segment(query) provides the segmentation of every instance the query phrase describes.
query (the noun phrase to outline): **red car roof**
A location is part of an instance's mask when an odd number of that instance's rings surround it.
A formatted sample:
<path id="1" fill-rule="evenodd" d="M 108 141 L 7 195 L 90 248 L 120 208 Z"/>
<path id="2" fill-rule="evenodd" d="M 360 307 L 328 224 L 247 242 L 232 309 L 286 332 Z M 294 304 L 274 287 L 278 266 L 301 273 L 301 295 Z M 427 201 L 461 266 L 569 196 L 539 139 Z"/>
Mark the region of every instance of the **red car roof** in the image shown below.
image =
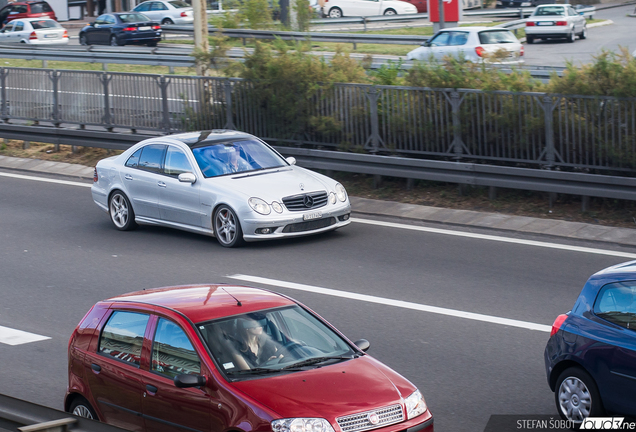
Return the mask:
<path id="1" fill-rule="evenodd" d="M 154 305 L 176 310 L 184 315 L 195 323 L 202 322 L 218 318 L 251 312 L 270 308 L 297 304 L 291 300 L 280 295 L 266 290 L 250 287 L 218 284 L 220 285 L 189 285 L 157 288 L 134 292 L 107 299 L 105 302 L 134 302 Z M 242 303 L 239 307 L 233 296 Z"/>

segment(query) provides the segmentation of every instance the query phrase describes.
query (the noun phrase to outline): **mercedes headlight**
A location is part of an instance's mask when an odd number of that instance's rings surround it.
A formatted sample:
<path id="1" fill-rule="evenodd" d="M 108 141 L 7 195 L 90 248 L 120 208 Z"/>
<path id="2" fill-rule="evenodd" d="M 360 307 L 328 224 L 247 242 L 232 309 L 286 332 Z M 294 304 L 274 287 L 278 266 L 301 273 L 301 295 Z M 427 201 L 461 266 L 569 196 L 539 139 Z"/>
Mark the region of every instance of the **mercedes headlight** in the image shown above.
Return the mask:
<path id="1" fill-rule="evenodd" d="M 336 194 L 332 192 L 329 195 L 329 202 L 332 204 L 336 204 Z"/>
<path id="2" fill-rule="evenodd" d="M 417 390 L 404 400 L 405 402 L 407 414 L 407 419 L 411 419 L 416 417 L 426 412 L 427 408 L 425 401 L 422 395 L 419 390 Z"/>
<path id="3" fill-rule="evenodd" d="M 275 201 L 273 202 L 272 202 L 271 206 L 274 210 L 274 211 L 278 213 L 282 213 L 283 212 L 283 208 L 281 204 Z"/>
<path id="4" fill-rule="evenodd" d="M 337 183 L 335 187 L 336 193 L 337 196 L 339 200 L 343 202 L 345 201 L 347 196 L 345 188 L 339 183 Z"/>
<path id="5" fill-rule="evenodd" d="M 334 432 L 334 430 L 330 423 L 325 419 L 319 418 L 290 418 L 286 419 L 282 419 L 274 420 L 270 423 L 274 432 Z"/>
<path id="6" fill-rule="evenodd" d="M 270 206 L 263 200 L 259 198 L 249 198 L 248 202 L 251 208 L 258 213 L 264 215 L 266 215 L 270 214 L 271 210 Z"/>

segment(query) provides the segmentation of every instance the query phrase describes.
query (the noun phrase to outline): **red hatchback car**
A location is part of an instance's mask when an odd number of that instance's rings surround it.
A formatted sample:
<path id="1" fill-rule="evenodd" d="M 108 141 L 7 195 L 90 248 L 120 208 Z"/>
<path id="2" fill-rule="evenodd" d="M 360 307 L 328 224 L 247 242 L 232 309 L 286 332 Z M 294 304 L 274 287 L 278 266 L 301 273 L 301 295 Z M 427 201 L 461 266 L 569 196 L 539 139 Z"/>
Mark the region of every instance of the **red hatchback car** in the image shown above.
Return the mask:
<path id="1" fill-rule="evenodd" d="M 134 431 L 295 432 L 408 432 L 433 431 L 433 418 L 419 390 L 405 378 L 365 353 L 369 346 L 367 340 L 351 341 L 310 309 L 286 296 L 262 289 L 225 285 L 196 285 L 153 289 L 131 293 L 99 302 L 84 317 L 69 340 L 69 383 L 65 399 L 65 409 L 74 414 L 99 420 Z"/>
<path id="2" fill-rule="evenodd" d="M 46 1 L 38 0 L 34 1 L 24 1 L 11 3 L 1 9 L 0 10 L 0 23 L 3 27 L 7 23 L 15 19 L 32 18 L 38 18 L 45 17 L 57 21 L 57 18 L 53 10 Z"/>

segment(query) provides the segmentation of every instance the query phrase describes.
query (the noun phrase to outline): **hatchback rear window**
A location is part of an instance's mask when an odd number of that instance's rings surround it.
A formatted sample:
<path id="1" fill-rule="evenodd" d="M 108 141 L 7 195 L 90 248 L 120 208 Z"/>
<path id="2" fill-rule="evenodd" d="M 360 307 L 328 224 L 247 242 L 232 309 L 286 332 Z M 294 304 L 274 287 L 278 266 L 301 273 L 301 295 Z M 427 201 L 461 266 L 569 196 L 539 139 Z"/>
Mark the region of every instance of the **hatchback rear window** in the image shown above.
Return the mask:
<path id="1" fill-rule="evenodd" d="M 31 11 L 31 13 L 45 13 L 52 12 L 52 10 L 50 6 L 46 3 L 36 3 L 30 5 Z"/>
<path id="2" fill-rule="evenodd" d="M 479 33 L 479 39 L 481 44 L 492 44 L 513 43 L 517 43 L 519 42 L 513 34 L 508 30 L 495 30 L 493 31 L 483 31 Z"/>
<path id="3" fill-rule="evenodd" d="M 150 315 L 124 311 L 115 311 L 111 316 L 103 330 L 100 340 L 98 352 L 109 357 L 128 363 L 139 366 L 140 362 L 141 352 L 146 326 Z"/>
<path id="4" fill-rule="evenodd" d="M 33 28 L 37 30 L 38 29 L 57 28 L 61 28 L 62 26 L 57 22 L 53 20 L 41 20 L 39 21 L 31 21 L 31 24 Z"/>
<path id="5" fill-rule="evenodd" d="M 605 285 L 600 291 L 594 306 L 594 313 L 599 317 L 625 328 L 636 330 L 636 282 L 632 281 L 626 281 Z"/>

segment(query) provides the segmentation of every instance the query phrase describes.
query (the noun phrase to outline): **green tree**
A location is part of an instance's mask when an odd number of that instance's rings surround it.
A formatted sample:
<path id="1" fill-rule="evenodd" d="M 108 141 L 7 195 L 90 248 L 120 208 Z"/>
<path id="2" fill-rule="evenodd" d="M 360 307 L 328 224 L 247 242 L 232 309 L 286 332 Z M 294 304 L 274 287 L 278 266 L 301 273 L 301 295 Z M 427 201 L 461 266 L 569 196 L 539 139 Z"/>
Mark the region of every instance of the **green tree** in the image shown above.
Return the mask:
<path id="1" fill-rule="evenodd" d="M 302 32 L 306 32 L 309 30 L 310 22 L 313 16 L 314 12 L 310 5 L 309 0 L 294 0 L 293 5 L 293 9 L 296 13 L 297 29 L 295 30 Z"/>

